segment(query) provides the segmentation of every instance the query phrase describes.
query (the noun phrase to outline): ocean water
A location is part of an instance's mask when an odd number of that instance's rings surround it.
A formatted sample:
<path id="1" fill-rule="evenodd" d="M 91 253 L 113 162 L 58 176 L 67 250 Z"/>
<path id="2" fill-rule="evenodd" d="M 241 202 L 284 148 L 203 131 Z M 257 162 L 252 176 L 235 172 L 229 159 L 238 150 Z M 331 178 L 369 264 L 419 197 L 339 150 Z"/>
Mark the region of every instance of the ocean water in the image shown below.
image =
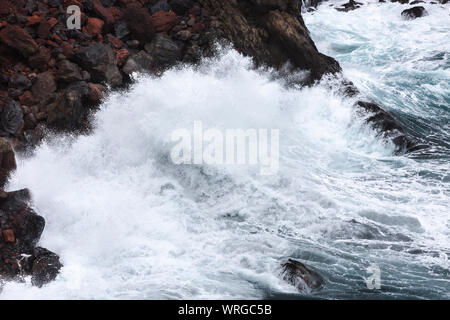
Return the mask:
<path id="1" fill-rule="evenodd" d="M 33 208 L 48 221 L 39 245 L 59 253 L 64 266 L 56 280 L 40 289 L 31 286 L 30 281 L 5 283 L 0 299 L 184 299 L 316 298 L 335 299 L 450 299 L 450 233 L 449 94 L 450 64 L 448 36 L 450 32 L 449 7 L 425 5 L 430 16 L 407 22 L 400 17 L 402 5 L 370 3 L 351 13 L 340 13 L 324 4 L 316 12 L 303 15 L 318 49 L 338 59 L 346 77 L 353 81 L 366 97 L 380 102 L 402 121 L 409 133 L 430 146 L 417 154 L 394 156 L 394 145 L 383 139 L 365 123 L 365 116 L 353 108 L 354 100 L 339 96 L 336 79 L 325 79 L 314 87 L 299 89 L 285 87 L 282 80 L 274 81 L 269 71 L 253 70 L 249 59 L 230 49 L 224 49 L 218 57 L 205 61 L 197 68 L 179 66 L 168 71 L 160 78 L 140 76 L 128 91 L 110 93 L 95 116 L 95 128 L 91 134 L 79 137 L 53 136 L 38 148 L 33 156 L 18 159 L 18 169 L 10 181 L 9 189 L 28 187 L 33 194 Z M 251 128 L 280 129 L 280 167 L 277 175 L 262 176 L 254 165 L 174 165 L 170 159 L 172 130 L 192 127 L 194 121 L 202 121 L 204 128 Z M 280 278 L 280 264 L 289 258 L 298 259 L 321 274 L 326 280 L 322 290 L 301 293 Z M 367 268 L 374 264 L 380 268 L 381 289 L 372 291 L 366 286 Z"/>

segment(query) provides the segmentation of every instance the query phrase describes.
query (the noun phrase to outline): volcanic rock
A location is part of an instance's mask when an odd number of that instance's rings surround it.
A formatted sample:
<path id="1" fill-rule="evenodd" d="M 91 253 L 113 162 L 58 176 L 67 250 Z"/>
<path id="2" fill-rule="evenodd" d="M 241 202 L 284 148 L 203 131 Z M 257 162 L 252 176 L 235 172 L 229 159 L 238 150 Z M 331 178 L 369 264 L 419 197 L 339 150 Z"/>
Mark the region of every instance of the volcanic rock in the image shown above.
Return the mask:
<path id="1" fill-rule="evenodd" d="M 8 25 L 0 30 L 0 42 L 2 42 L 18 51 L 19 53 L 25 57 L 28 57 L 34 54 L 38 51 L 38 47 L 36 43 L 30 35 L 26 30 L 16 25 Z"/>
<path id="2" fill-rule="evenodd" d="M 419 17 L 424 17 L 422 16 L 428 15 L 428 13 L 423 6 L 418 6 L 402 11 L 401 15 L 406 18 L 409 19 L 415 19 Z"/>
<path id="3" fill-rule="evenodd" d="M 177 43 L 172 40 L 171 38 L 164 34 L 158 32 L 155 36 L 151 43 L 145 45 L 145 49 L 153 58 L 155 62 L 158 67 L 163 67 L 168 66 L 175 63 L 181 56 L 181 50 Z"/>
<path id="4" fill-rule="evenodd" d="M 289 259 L 286 263 L 282 264 L 282 270 L 281 274 L 284 280 L 297 288 L 301 292 L 307 292 L 319 289 L 323 286 L 324 282 L 323 278 L 316 272 L 307 267 L 300 262 L 292 259 Z"/>

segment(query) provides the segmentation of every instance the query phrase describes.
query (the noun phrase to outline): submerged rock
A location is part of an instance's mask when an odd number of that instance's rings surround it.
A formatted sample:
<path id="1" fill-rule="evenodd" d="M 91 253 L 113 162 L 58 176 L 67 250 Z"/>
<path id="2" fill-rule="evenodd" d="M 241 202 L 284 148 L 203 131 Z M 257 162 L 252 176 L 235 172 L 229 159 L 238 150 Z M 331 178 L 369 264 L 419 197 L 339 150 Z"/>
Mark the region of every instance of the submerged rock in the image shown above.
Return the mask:
<path id="1" fill-rule="evenodd" d="M 353 0 L 350 0 L 348 3 L 344 4 L 339 8 L 334 8 L 338 11 L 347 12 L 353 10 L 354 10 L 361 7 L 362 5 L 362 3 L 357 2 Z"/>
<path id="2" fill-rule="evenodd" d="M 297 288 L 301 292 L 308 292 L 312 290 L 316 290 L 321 288 L 324 284 L 324 279 L 316 272 L 310 269 L 300 262 L 292 259 L 289 259 L 286 263 L 282 264 L 282 270 L 281 274 L 284 280 Z"/>
<path id="3" fill-rule="evenodd" d="M 406 131 L 397 119 L 392 115 L 375 103 L 363 101 L 358 101 L 355 105 L 371 115 L 366 120 L 373 128 L 379 132 L 384 138 L 389 139 L 396 145 L 396 153 L 401 154 L 417 150 L 424 147 L 419 145 L 412 139 L 406 135 Z"/>
<path id="4" fill-rule="evenodd" d="M 409 19 L 414 19 L 420 17 L 424 17 L 422 16 L 428 15 L 428 13 L 423 6 L 418 6 L 402 11 L 401 15 L 406 18 Z"/>

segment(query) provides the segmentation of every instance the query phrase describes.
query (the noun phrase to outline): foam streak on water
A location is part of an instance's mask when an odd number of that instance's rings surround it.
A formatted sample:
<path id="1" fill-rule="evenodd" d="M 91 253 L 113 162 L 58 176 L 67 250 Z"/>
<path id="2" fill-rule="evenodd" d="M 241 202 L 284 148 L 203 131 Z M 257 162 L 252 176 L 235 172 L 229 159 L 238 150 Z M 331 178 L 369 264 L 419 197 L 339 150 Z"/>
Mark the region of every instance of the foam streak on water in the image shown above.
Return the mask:
<path id="1" fill-rule="evenodd" d="M 287 89 L 264 72 L 252 71 L 250 61 L 232 50 L 226 50 L 217 60 L 205 61 L 199 69 L 189 67 L 170 70 L 160 78 L 140 77 L 129 91 L 111 94 L 96 116 L 96 128 L 92 134 L 74 139 L 56 137 L 40 146 L 33 157 L 19 160 L 18 169 L 8 189 L 27 187 L 32 191 L 35 210 L 46 218 L 47 224 L 40 245 L 55 251 L 61 256 L 64 266 L 57 280 L 39 290 L 26 283 L 6 283 L 0 298 L 164 298 L 254 298 L 296 296 L 305 297 L 279 278 L 279 264 L 289 257 L 300 259 L 323 275 L 326 282 L 323 290 L 309 295 L 328 298 L 449 298 L 449 235 L 450 189 L 449 166 L 447 162 L 420 162 L 412 158 L 392 156 L 393 146 L 381 140 L 358 116 L 352 106 L 354 102 L 328 90 L 329 82 L 301 90 Z M 177 166 L 170 162 L 170 135 L 173 129 L 192 128 L 194 120 L 200 120 L 205 128 L 274 128 L 280 130 L 280 170 L 277 176 L 260 176 L 258 166 Z M 380 265 L 382 290 L 374 292 L 365 287 L 366 268 L 373 263 Z M 319 26 L 308 18 L 314 31 Z"/>

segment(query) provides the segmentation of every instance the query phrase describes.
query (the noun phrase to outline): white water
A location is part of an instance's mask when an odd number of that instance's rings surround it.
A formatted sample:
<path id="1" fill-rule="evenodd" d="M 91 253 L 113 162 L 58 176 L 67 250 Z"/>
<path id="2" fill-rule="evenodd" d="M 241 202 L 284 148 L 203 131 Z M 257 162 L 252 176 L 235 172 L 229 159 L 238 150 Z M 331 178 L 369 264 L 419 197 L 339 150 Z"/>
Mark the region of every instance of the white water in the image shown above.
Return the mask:
<path id="1" fill-rule="evenodd" d="M 297 292 L 279 278 L 279 264 L 289 257 L 297 258 L 319 271 L 326 279 L 325 289 L 315 295 L 326 297 L 372 297 L 365 287 L 365 268 L 375 261 L 381 268 L 384 297 L 448 297 L 450 192 L 448 164 L 420 163 L 406 157 L 392 156 L 393 146 L 380 140 L 355 112 L 352 101 L 328 91 L 325 84 L 301 90 L 286 89 L 263 72 L 251 71 L 250 62 L 234 51 L 227 51 L 216 60 L 208 61 L 198 70 L 187 68 L 169 71 L 160 78 L 140 78 L 130 91 L 111 94 L 96 116 L 97 124 L 93 134 L 73 139 L 55 138 L 41 146 L 32 158 L 21 159 L 8 189 L 27 187 L 32 191 L 35 210 L 46 218 L 47 225 L 39 244 L 58 253 L 64 265 L 57 280 L 39 289 L 28 284 L 7 283 L 0 295 L 2 299 L 19 298 L 82 299 L 101 298 L 259 298 Z M 277 176 L 260 176 L 258 167 L 175 166 L 168 157 L 171 149 L 170 135 L 173 129 L 192 128 L 193 120 L 201 120 L 205 128 L 275 128 L 280 130 L 280 170 Z M 350 222 L 353 218 L 364 226 L 382 227 L 381 235 L 364 236 L 368 229 Z M 409 249 L 423 249 L 424 255 L 408 254 Z M 423 172 L 430 172 L 435 176 L 430 178 Z"/>

